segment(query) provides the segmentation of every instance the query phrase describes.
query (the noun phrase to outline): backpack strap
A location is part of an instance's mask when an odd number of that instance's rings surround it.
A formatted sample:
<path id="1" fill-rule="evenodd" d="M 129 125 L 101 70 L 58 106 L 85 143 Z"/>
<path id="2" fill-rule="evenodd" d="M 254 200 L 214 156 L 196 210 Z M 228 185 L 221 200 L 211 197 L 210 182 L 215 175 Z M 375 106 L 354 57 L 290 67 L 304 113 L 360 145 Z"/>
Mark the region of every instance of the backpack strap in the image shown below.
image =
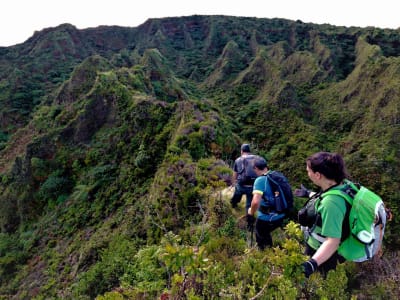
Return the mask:
<path id="1" fill-rule="evenodd" d="M 342 231 L 341 242 L 342 242 L 349 237 L 351 232 L 350 229 L 350 221 L 349 219 L 350 215 L 350 211 L 353 204 L 353 198 L 350 197 L 349 194 L 342 190 L 337 190 L 333 189 L 335 190 L 330 190 L 326 192 L 321 195 L 322 198 L 326 196 L 327 195 L 335 195 L 339 196 L 345 200 L 346 210 L 342 225 Z"/>
<path id="2" fill-rule="evenodd" d="M 237 161 L 238 165 L 238 172 L 236 173 L 240 174 L 244 173 L 245 169 L 245 157 L 241 156 Z"/>
<path id="3" fill-rule="evenodd" d="M 246 173 L 245 172 L 245 170 L 248 163 L 248 159 L 250 159 L 254 158 L 254 156 L 253 154 L 249 154 L 247 155 L 243 155 L 239 157 L 237 161 L 238 165 L 238 174 Z"/>
<path id="4" fill-rule="evenodd" d="M 248 158 L 250 158 L 250 156 L 243 156 L 242 163 L 243 169 L 241 173 L 247 174 L 246 173 L 246 171 L 249 163 Z"/>
<path id="5" fill-rule="evenodd" d="M 284 192 L 283 192 L 281 187 L 278 182 L 274 180 L 270 174 L 270 172 L 269 172 L 265 175 L 267 179 L 266 181 L 268 181 L 268 180 L 274 184 L 278 190 L 279 194 L 284 204 L 284 207 L 288 207 L 288 203 Z M 273 193 L 272 188 L 271 191 L 272 196 L 274 196 Z M 273 172 L 272 170 L 271 172 Z"/>
<path id="6" fill-rule="evenodd" d="M 268 198 L 273 198 L 273 192 L 271 186 L 268 181 L 268 174 L 270 172 L 266 172 L 268 173 L 262 175 L 263 176 L 265 177 L 264 190 L 264 194 L 263 192 L 262 198 L 265 204 L 269 209 L 271 208 L 270 203 L 270 199 Z M 271 200 L 272 202 L 272 199 Z"/>
<path id="7" fill-rule="evenodd" d="M 328 195 L 336 195 L 341 197 L 345 199 L 347 204 L 348 203 L 351 207 L 353 204 L 353 200 L 349 194 L 342 190 L 330 190 L 325 192 L 320 196 L 324 197 Z"/>

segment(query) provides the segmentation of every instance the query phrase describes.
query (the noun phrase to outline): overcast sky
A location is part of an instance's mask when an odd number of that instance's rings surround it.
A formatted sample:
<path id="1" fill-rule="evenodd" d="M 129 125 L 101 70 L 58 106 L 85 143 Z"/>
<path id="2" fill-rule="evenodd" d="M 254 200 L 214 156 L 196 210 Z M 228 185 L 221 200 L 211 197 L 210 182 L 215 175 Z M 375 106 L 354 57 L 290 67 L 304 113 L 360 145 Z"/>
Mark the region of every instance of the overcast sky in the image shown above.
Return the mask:
<path id="1" fill-rule="evenodd" d="M 155 18 L 196 15 L 217 15 L 244 16 L 264 18 L 282 18 L 320 24 L 326 23 L 341 26 L 354 26 L 365 27 L 370 26 L 396 29 L 400 28 L 400 17 L 398 5 L 398 0 L 274 0 L 150 0 L 149 0 L 2 0 L 0 8 L 0 46 L 10 46 L 23 42 L 33 35 L 34 31 L 39 31 L 45 28 L 58 26 L 63 23 L 70 23 L 80 29 L 105 25 L 115 25 L 135 27 L 143 23 L 150 18 Z"/>

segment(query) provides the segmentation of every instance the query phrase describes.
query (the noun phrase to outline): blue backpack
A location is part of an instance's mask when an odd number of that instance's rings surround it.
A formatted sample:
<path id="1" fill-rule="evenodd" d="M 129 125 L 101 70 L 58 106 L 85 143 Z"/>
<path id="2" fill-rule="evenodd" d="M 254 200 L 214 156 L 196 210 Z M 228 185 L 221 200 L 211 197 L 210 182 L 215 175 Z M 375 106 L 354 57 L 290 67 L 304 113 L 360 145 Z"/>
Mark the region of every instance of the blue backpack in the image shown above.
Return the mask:
<path id="1" fill-rule="evenodd" d="M 287 178 L 279 171 L 269 171 L 265 176 L 266 178 L 265 183 L 266 181 L 265 191 L 266 191 L 263 195 L 263 203 L 261 203 L 261 206 L 267 207 L 272 211 L 281 214 L 286 214 L 286 216 L 293 211 L 293 195 L 292 190 Z"/>

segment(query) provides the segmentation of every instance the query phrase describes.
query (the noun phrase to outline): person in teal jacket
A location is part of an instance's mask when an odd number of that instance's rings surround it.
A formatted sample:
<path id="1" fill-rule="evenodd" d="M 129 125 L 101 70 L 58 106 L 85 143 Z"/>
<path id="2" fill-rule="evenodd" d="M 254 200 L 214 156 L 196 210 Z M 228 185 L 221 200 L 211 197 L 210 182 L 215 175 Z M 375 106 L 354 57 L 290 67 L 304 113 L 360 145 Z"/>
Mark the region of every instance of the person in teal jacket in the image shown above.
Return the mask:
<path id="1" fill-rule="evenodd" d="M 282 212 L 277 212 L 275 203 L 274 202 L 271 188 L 267 185 L 267 177 L 262 175 L 267 175 L 270 171 L 268 167 L 267 162 L 263 157 L 257 156 L 254 160 L 253 167 L 258 177 L 255 180 L 253 188 L 253 196 L 250 207 L 248 208 L 247 215 L 248 224 L 255 223 L 256 242 L 259 249 L 263 250 L 267 247 L 273 247 L 272 234 L 271 236 L 272 231 L 282 226 L 286 214 Z M 254 218 L 256 214 L 258 218 Z"/>

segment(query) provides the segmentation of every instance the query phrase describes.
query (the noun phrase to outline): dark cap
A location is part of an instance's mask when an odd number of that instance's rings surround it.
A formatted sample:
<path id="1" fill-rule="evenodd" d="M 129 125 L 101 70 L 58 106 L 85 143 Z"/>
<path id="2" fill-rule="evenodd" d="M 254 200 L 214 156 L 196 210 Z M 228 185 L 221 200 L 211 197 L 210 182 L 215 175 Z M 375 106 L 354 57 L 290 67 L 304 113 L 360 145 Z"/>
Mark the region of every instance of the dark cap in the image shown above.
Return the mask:
<path id="1" fill-rule="evenodd" d="M 262 158 L 264 157 L 258 156 L 254 159 L 253 163 L 253 167 L 254 166 L 258 168 L 256 169 L 263 170 L 267 167 L 267 163 L 266 159 Z"/>
<path id="2" fill-rule="evenodd" d="M 251 152 L 250 149 L 250 145 L 248 144 L 242 144 L 241 149 L 241 151 L 249 153 Z"/>

